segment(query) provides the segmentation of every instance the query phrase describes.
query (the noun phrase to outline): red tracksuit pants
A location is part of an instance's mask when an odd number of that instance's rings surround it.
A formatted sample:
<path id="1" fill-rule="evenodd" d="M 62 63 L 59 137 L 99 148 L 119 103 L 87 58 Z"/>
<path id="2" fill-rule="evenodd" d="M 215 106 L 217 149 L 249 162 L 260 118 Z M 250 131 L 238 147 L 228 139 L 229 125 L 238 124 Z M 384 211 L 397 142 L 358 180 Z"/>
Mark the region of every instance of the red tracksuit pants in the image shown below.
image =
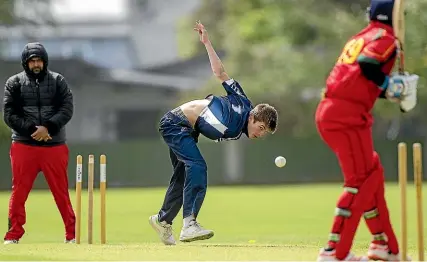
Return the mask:
<path id="1" fill-rule="evenodd" d="M 65 227 L 65 237 L 67 241 L 75 238 L 75 216 L 70 199 L 68 188 L 67 170 L 69 153 L 67 145 L 61 145 L 49 147 L 31 146 L 16 142 L 13 142 L 10 149 L 10 154 L 12 173 L 12 192 L 9 203 L 9 229 L 4 238 L 6 240 L 18 240 L 24 235 L 25 231 L 23 227 L 26 222 L 26 217 L 25 204 L 34 182 L 39 172 L 43 172 L 63 220 Z"/>
<path id="2" fill-rule="evenodd" d="M 316 113 L 316 122 L 319 134 L 323 140 L 337 156 L 344 178 L 344 190 L 337 202 L 337 206 L 329 240 L 328 247 L 336 249 L 336 258 L 342 260 L 347 256 L 351 249 L 354 237 L 361 218 L 363 216 L 368 227 L 375 240 L 383 242 L 389 246 L 391 253 L 398 254 L 398 243 L 390 221 L 389 214 L 385 198 L 384 185 L 384 171 L 378 155 L 374 150 L 371 125 L 368 121 L 365 125 L 361 124 L 364 120 L 356 125 L 345 125 L 342 120 L 352 119 L 352 117 L 348 117 L 341 119 L 331 117 L 333 110 L 324 107 L 332 107 L 330 102 L 321 103 Z M 342 114 L 343 110 L 338 110 L 338 114 Z M 385 236 L 385 239 L 380 238 Z"/>

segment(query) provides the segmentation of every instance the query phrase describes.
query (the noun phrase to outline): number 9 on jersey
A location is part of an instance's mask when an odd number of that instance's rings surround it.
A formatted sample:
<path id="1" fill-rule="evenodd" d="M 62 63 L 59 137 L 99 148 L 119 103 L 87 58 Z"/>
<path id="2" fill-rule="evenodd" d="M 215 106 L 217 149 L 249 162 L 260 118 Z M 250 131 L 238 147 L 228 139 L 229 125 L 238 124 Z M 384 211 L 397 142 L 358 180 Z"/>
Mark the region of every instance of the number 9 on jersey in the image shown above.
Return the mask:
<path id="1" fill-rule="evenodd" d="M 363 48 L 364 44 L 364 39 L 362 38 L 358 38 L 360 39 L 353 39 L 348 42 L 345 46 L 340 56 L 337 61 L 337 64 L 352 64 L 354 63 L 361 52 Z"/>

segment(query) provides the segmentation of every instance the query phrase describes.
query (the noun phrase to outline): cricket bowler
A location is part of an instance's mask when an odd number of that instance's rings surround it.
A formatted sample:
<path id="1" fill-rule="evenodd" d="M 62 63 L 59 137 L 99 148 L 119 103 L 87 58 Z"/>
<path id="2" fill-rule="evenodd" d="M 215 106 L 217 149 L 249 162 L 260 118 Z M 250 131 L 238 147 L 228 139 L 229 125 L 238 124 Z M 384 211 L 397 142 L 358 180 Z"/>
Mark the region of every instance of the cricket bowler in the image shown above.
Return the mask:
<path id="1" fill-rule="evenodd" d="M 396 45 L 397 41 L 392 24 L 393 0 L 372 0 L 369 9 L 369 24 L 357 34 L 350 38 L 327 79 L 323 98 L 317 108 L 315 118 L 318 131 L 322 139 L 337 156 L 344 178 L 343 192 L 337 202 L 335 214 L 327 246 L 322 248 L 318 256 L 318 261 L 367 261 L 367 259 L 389 261 L 400 260 L 398 243 L 390 220 L 384 192 L 384 170 L 379 157 L 373 146 L 372 127 L 373 117 L 371 112 L 377 98 L 384 98 L 399 104 L 400 111 L 407 112 L 415 108 L 417 90 L 418 76 L 407 73 L 400 75 L 391 72 L 394 66 L 398 49 Z M 357 257 L 350 252 L 355 234 L 362 215 L 373 237 L 369 247 L 367 257 Z M 395 114 L 401 114 L 398 109 Z"/>
<path id="2" fill-rule="evenodd" d="M 183 210 L 183 227 L 180 234 L 180 241 L 187 242 L 209 239 L 214 235 L 214 231 L 203 228 L 198 222 L 197 218 L 205 198 L 207 187 L 207 165 L 197 146 L 199 133 L 213 141 L 236 140 L 244 134 L 251 139 L 263 137 L 269 133 L 273 133 L 277 130 L 278 114 L 275 108 L 267 104 L 258 104 L 254 108 L 238 82 L 228 76 L 221 61 L 217 55 L 209 39 L 207 31 L 201 23 L 197 22 L 194 29 L 199 35 L 200 40 L 204 45 L 207 51 L 213 73 L 221 82 L 226 92 L 225 96 L 208 95 L 205 99 L 190 101 L 166 113 L 160 120 L 159 131 L 169 148 L 171 162 L 173 167 L 173 174 L 162 206 L 159 212 L 149 218 L 149 223 L 159 235 L 162 242 L 167 245 L 176 245 L 172 230 L 172 223 L 182 206 Z"/>

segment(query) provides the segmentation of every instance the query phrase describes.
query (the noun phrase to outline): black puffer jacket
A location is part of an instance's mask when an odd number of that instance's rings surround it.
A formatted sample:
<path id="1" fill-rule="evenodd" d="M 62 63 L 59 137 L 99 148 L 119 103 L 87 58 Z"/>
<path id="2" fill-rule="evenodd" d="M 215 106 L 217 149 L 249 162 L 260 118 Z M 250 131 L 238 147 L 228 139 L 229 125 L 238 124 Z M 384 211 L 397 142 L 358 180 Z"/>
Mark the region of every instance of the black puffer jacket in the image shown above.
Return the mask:
<path id="1" fill-rule="evenodd" d="M 73 96 L 64 77 L 60 74 L 48 70 L 48 55 L 44 47 L 39 43 L 28 43 L 23 50 L 21 61 L 24 71 L 11 77 L 6 81 L 5 88 L 3 109 L 4 121 L 13 130 L 12 140 L 32 145 L 47 146 L 62 144 L 66 142 L 65 125 L 71 120 L 73 113 Z M 31 135 L 36 129 L 38 125 L 46 127 L 52 139 L 46 142 L 34 140 Z M 40 57 L 44 63 L 43 71 L 38 74 L 34 74 L 28 67 L 28 60 L 33 57 Z"/>

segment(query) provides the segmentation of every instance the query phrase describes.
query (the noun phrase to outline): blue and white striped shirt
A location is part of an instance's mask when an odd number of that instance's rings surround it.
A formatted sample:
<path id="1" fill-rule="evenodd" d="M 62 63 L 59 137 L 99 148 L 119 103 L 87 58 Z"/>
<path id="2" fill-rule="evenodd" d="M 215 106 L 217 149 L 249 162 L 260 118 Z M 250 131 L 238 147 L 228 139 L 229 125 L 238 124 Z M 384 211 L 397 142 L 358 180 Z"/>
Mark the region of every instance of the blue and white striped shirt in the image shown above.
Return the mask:
<path id="1" fill-rule="evenodd" d="M 219 141 L 228 140 L 235 140 L 240 138 L 243 132 L 247 135 L 247 125 L 249 114 L 253 107 L 250 101 L 237 81 L 231 79 L 221 83 L 228 94 L 225 96 L 218 96 L 210 95 L 206 97 L 212 99 L 208 106 L 204 109 L 198 118 L 196 124 L 196 128 L 201 134 L 210 139 Z"/>

